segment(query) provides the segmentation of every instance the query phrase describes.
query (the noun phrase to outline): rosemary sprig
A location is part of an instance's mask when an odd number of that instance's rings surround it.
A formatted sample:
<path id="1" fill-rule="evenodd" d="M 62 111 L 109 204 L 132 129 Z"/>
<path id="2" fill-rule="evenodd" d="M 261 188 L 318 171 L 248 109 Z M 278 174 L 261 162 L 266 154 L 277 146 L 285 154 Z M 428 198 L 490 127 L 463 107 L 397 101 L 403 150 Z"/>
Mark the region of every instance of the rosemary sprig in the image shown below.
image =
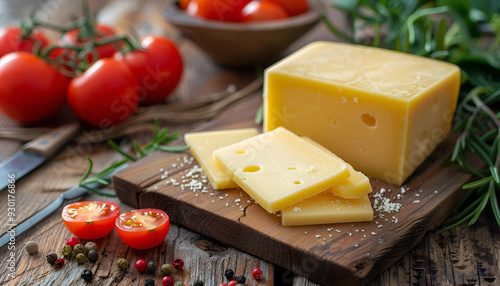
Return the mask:
<path id="1" fill-rule="evenodd" d="M 108 196 L 116 196 L 116 193 L 106 192 L 91 186 L 97 183 L 104 186 L 111 184 L 111 179 L 109 175 L 129 161 L 136 161 L 158 150 L 166 152 L 180 152 L 188 150 L 190 146 L 165 146 L 169 143 L 178 138 L 181 133 L 179 131 L 172 134 L 168 134 L 168 128 L 164 128 L 158 131 L 158 121 L 156 118 L 155 122 L 155 126 L 152 140 L 142 147 L 140 145 L 137 140 L 133 140 L 133 145 L 135 154 L 130 154 L 121 149 L 119 145 L 112 140 L 108 140 L 108 143 L 112 149 L 123 155 L 125 158 L 112 164 L 101 171 L 91 176 L 90 176 L 93 166 L 92 160 L 88 157 L 87 158 L 89 162 L 89 166 L 83 176 L 79 181 L 78 185 L 98 194 Z"/>
<path id="2" fill-rule="evenodd" d="M 500 99 L 500 1 L 491 0 L 479 1 L 457 0 L 439 0 L 435 1 L 415 0 L 333 0 L 333 6 L 345 12 L 349 16 L 350 32 L 346 34 L 332 24 L 326 16 L 322 17 L 330 31 L 345 41 L 357 44 L 376 46 L 443 60 L 456 64 L 462 69 L 462 84 L 459 102 L 454 117 L 453 132 L 460 134 L 448 159 L 466 172 L 473 174 L 478 179 L 461 187 L 467 191 L 455 208 L 455 216 L 443 223 L 448 226 L 438 232 L 443 232 L 468 221 L 468 225 L 473 225 L 489 205 L 498 224 L 500 227 L 500 211 L 498 199 L 500 188 L 500 177 L 498 169 L 500 168 L 500 114 L 494 111 Z M 484 163 L 484 168 L 479 170 L 469 162 L 471 152 Z M 371 28 L 372 38 L 361 39 L 358 34 Z"/>

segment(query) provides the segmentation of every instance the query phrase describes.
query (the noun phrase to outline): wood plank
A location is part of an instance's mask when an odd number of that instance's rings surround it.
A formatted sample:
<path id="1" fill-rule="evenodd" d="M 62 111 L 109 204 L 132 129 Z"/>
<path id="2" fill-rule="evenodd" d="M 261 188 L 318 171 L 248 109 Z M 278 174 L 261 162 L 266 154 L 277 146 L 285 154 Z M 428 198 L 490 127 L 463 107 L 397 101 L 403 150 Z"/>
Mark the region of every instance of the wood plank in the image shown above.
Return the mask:
<path id="1" fill-rule="evenodd" d="M 344 285 L 351 284 L 356 285 L 366 283 L 387 268 L 421 240 L 427 231 L 435 228 L 447 217 L 460 196 L 460 188 L 471 176 L 458 171 L 451 165 L 441 167 L 441 161 L 451 150 L 455 139 L 450 137 L 424 163 L 405 184 L 404 189 L 376 180 L 370 180 L 375 193 L 371 195 L 372 204 L 376 194 L 385 189 L 384 195 L 393 201 L 401 204 L 402 208 L 398 213 L 389 214 L 377 210 L 374 222 L 314 226 L 288 227 L 281 226 L 279 217 L 268 213 L 254 203 L 249 196 L 240 190 L 221 191 L 212 189 L 208 183 L 203 184 L 205 191 L 193 190 L 169 183 L 172 179 L 182 184 L 189 179 L 186 175 L 196 164 L 188 154 L 181 155 L 157 153 L 134 164 L 114 176 L 115 188 L 120 199 L 129 204 L 139 207 L 156 207 L 165 210 L 174 222 L 281 266 L 320 283 Z M 243 104 L 239 105 L 211 122 L 201 126 L 197 130 L 227 129 L 241 127 L 253 127 L 252 119 L 259 104 L 259 98 L 254 98 Z M 425 254 L 416 249 L 412 256 L 412 283 L 426 283 L 429 276 L 420 276 L 420 272 L 430 273 L 430 266 Z M 162 178 L 160 170 L 169 170 L 168 178 Z M 174 166 L 175 162 L 186 162 L 183 166 Z"/>

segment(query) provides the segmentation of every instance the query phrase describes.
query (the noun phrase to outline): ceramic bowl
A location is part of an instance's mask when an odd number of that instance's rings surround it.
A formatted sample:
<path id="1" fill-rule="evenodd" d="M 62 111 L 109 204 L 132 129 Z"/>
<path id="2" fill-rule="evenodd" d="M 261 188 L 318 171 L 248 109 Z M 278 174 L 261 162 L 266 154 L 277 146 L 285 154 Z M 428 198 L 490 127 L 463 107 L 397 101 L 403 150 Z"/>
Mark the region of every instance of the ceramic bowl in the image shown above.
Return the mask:
<path id="1" fill-rule="evenodd" d="M 186 37 L 190 39 L 215 61 L 221 64 L 231 66 L 248 66 L 269 63 L 274 59 L 292 43 L 308 31 L 318 23 L 323 12 L 323 6 L 320 0 L 309 0 L 309 11 L 299 15 L 285 19 L 251 23 L 238 23 L 209 20 L 191 16 L 187 14 L 174 2 L 165 9 L 163 14 L 166 21 L 178 28 Z"/>

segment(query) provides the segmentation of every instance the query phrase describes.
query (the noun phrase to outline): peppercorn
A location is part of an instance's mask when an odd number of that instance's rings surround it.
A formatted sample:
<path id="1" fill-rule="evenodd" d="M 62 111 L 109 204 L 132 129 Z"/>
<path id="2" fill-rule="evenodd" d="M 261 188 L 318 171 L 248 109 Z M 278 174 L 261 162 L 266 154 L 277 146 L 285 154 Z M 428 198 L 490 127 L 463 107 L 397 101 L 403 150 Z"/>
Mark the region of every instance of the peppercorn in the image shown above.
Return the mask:
<path id="1" fill-rule="evenodd" d="M 235 277 L 235 280 L 239 283 L 245 284 L 244 283 L 246 282 L 246 278 L 243 276 L 237 276 L 239 277 Z"/>
<path id="2" fill-rule="evenodd" d="M 84 270 L 82 274 L 81 273 L 81 278 L 85 279 L 84 280 L 84 281 L 89 282 L 92 280 L 92 276 L 93 276 L 92 272 L 89 270 Z"/>
<path id="3" fill-rule="evenodd" d="M 26 251 L 31 255 L 34 255 L 38 250 L 38 246 L 36 242 L 32 241 L 28 241 L 25 246 Z"/>
<path id="4" fill-rule="evenodd" d="M 54 265 L 54 264 L 58 258 L 57 259 L 57 254 L 55 253 L 49 253 L 46 257 L 47 261 L 50 265 Z"/>
<path id="5" fill-rule="evenodd" d="M 152 261 L 151 261 L 147 263 L 146 270 L 147 273 L 151 274 L 155 273 L 156 269 L 156 264 Z"/>
<path id="6" fill-rule="evenodd" d="M 118 267 L 121 269 L 127 269 L 128 267 L 128 261 L 125 259 L 122 258 L 118 260 L 117 263 Z"/>
<path id="7" fill-rule="evenodd" d="M 232 269 L 228 269 L 224 272 L 224 276 L 225 276 L 227 280 L 232 280 L 234 276 L 234 271 Z"/>
<path id="8" fill-rule="evenodd" d="M 64 266 L 64 259 L 62 258 L 58 259 L 57 259 L 54 264 L 54 265 L 56 268 L 60 268 Z"/>
<path id="9" fill-rule="evenodd" d="M 263 271 L 261 269 L 257 268 L 252 271 L 252 277 L 253 275 L 254 279 L 259 280 L 263 278 Z"/>
<path id="10" fill-rule="evenodd" d="M 161 271 L 164 276 L 168 276 L 172 274 L 173 270 L 173 266 L 170 264 L 164 264 L 163 266 L 162 264 Z"/>
<path id="11" fill-rule="evenodd" d="M 145 284 L 143 285 L 148 286 L 155 286 L 155 281 L 151 279 L 146 279 Z"/>
<path id="12" fill-rule="evenodd" d="M 85 251 L 85 249 L 83 245 L 82 244 L 78 244 L 73 247 L 73 253 L 76 255 L 81 254 L 79 253 L 84 253 Z"/>
<path id="13" fill-rule="evenodd" d="M 84 253 L 79 253 L 78 255 L 77 253 L 75 260 L 76 258 L 76 262 L 79 264 L 82 264 L 86 262 L 87 258 Z"/>
<path id="14" fill-rule="evenodd" d="M 237 281 L 233 280 L 229 282 L 228 285 L 229 286 L 235 286 L 239 283 Z"/>
<path id="15" fill-rule="evenodd" d="M 61 254 L 64 256 L 69 256 L 73 253 L 73 249 L 68 245 L 64 245 L 62 249 Z"/>
<path id="16" fill-rule="evenodd" d="M 93 242 L 87 242 L 85 245 L 85 249 L 88 253 L 89 252 L 92 250 L 96 250 L 96 246 L 97 247 L 95 243 Z"/>
<path id="17" fill-rule="evenodd" d="M 203 282 L 198 280 L 198 282 L 197 280 L 194 284 L 194 286 L 203 286 Z"/>
<path id="18" fill-rule="evenodd" d="M 66 244 L 70 246 L 72 248 L 76 245 L 80 243 L 80 242 L 77 238 L 73 237 L 69 237 L 71 238 L 67 238 L 65 242 L 66 242 Z"/>
<path id="19" fill-rule="evenodd" d="M 173 278 L 169 276 L 165 276 L 162 280 L 162 285 L 165 286 L 174 286 L 175 282 Z"/>
<path id="20" fill-rule="evenodd" d="M 178 270 L 181 270 L 183 268 L 184 264 L 183 260 L 179 258 L 178 258 L 173 261 L 173 267 Z"/>
<path id="21" fill-rule="evenodd" d="M 137 270 L 138 271 L 142 273 L 143 272 L 146 270 L 147 264 L 145 260 L 143 259 L 138 259 L 135 263 L 135 267 Z"/>
<path id="22" fill-rule="evenodd" d="M 96 262 L 98 258 L 98 254 L 97 251 L 96 251 L 92 249 L 88 253 L 88 258 L 90 262 Z"/>

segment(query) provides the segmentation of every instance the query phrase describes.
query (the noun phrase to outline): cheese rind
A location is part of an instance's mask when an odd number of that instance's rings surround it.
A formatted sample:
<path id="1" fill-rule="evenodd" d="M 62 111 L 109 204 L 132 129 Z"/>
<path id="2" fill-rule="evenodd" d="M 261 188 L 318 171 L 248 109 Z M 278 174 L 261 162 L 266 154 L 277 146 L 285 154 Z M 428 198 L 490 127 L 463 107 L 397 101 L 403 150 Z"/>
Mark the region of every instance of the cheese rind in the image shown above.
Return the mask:
<path id="1" fill-rule="evenodd" d="M 368 221 L 373 221 L 373 210 L 367 194 L 359 198 L 350 200 L 338 197 L 329 192 L 323 192 L 315 196 L 297 203 L 281 211 L 282 225 L 287 226 L 324 224 Z"/>
<path id="2" fill-rule="evenodd" d="M 344 180 L 350 175 L 346 165 L 340 160 L 313 145 L 284 128 L 278 128 L 271 132 L 265 133 L 238 143 L 214 151 L 214 160 L 216 165 L 222 169 L 245 191 L 267 211 L 273 213 L 291 205 L 299 201 L 315 195 L 335 185 Z"/>
<path id="3" fill-rule="evenodd" d="M 373 191 L 370 183 L 369 178 L 360 172 L 356 171 L 349 163 L 345 163 L 348 168 L 349 172 L 349 177 L 345 180 L 327 190 L 333 194 L 340 197 L 347 199 L 353 199 L 360 198 Z M 301 137 L 305 140 L 313 144 L 319 148 L 341 160 L 342 159 L 318 143 L 307 137 Z"/>
<path id="4" fill-rule="evenodd" d="M 369 176 L 396 184 L 401 185 L 437 146 L 445 138 L 451 127 L 451 123 L 458 98 L 460 82 L 460 69 L 455 65 L 427 58 L 375 48 L 338 43 L 316 42 L 309 45 L 265 70 L 264 93 L 264 131 L 270 131 L 282 126 L 301 136 L 307 136 L 324 146 L 348 162 L 357 170 Z"/>
<path id="5" fill-rule="evenodd" d="M 238 187 L 226 173 L 215 166 L 213 159 L 213 152 L 218 149 L 244 140 L 258 135 L 257 129 L 253 128 L 246 128 L 244 129 L 239 129 L 216 131 L 211 131 L 190 133 L 186 133 L 184 139 L 187 145 L 190 146 L 190 151 L 202 168 L 211 184 L 214 189 L 223 189 L 236 188 Z"/>

